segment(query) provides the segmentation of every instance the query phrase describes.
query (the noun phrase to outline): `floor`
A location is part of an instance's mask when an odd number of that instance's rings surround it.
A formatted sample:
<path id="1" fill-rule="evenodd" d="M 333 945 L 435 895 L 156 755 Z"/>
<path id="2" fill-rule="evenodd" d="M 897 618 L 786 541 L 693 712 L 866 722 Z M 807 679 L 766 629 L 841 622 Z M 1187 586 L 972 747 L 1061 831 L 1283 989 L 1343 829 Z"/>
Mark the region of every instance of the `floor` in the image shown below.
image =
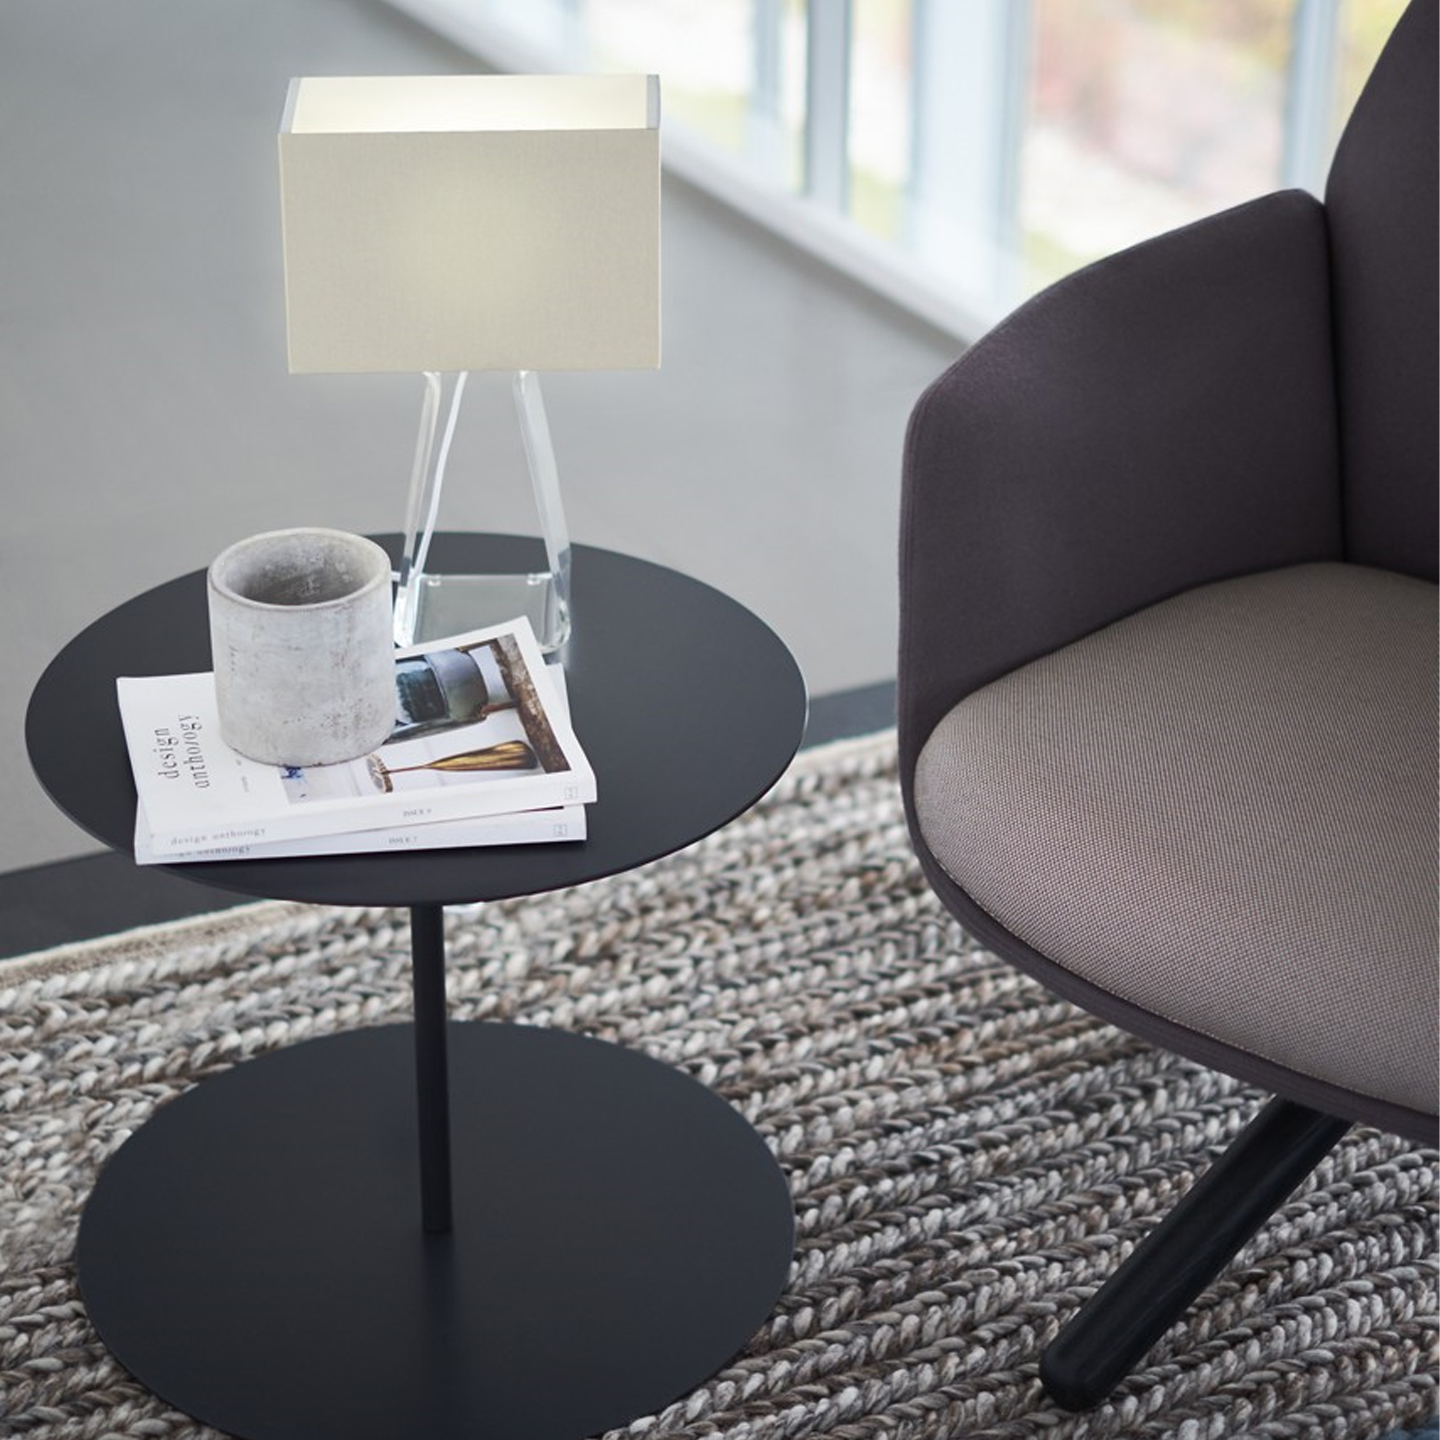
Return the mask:
<path id="1" fill-rule="evenodd" d="M 474 62 L 376 0 L 248 0 L 245 5 L 175 5 L 169 0 L 6 0 L 0 59 L 0 344 L 0 605 L 11 618 L 0 655 L 11 682 L 0 690 L 0 875 L 92 854 L 95 844 L 55 810 L 31 776 L 21 739 L 27 696 L 51 656 L 90 621 L 134 593 L 204 565 L 245 534 L 306 523 L 369 532 L 399 529 L 420 390 L 417 376 L 290 376 L 286 370 L 274 139 L 289 78 L 295 74 L 418 73 L 475 69 Z M 573 539 L 672 565 L 734 594 L 787 639 L 817 697 L 882 685 L 894 676 L 895 558 L 900 463 L 906 417 L 922 389 L 957 355 L 958 344 L 750 224 L 697 190 L 667 177 L 663 205 L 663 366 L 654 372 L 547 375 L 546 393 Z M 446 528 L 534 531 L 504 389 L 475 379 L 455 446 Z"/>

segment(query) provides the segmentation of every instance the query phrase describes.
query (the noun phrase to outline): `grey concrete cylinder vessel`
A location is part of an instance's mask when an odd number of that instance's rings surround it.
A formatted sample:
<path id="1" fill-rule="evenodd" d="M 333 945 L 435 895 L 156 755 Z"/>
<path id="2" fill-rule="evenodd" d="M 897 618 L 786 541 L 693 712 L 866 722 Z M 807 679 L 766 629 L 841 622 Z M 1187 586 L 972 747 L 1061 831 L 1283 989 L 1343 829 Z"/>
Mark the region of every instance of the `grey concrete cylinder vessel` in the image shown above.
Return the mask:
<path id="1" fill-rule="evenodd" d="M 383 548 L 364 537 L 330 529 L 300 528 L 258 534 L 236 543 L 216 557 L 208 572 L 208 601 L 217 702 L 222 739 L 243 756 L 272 765 L 301 766 L 342 762 L 370 753 L 390 735 L 397 717 L 392 621 L 391 564 Z"/>

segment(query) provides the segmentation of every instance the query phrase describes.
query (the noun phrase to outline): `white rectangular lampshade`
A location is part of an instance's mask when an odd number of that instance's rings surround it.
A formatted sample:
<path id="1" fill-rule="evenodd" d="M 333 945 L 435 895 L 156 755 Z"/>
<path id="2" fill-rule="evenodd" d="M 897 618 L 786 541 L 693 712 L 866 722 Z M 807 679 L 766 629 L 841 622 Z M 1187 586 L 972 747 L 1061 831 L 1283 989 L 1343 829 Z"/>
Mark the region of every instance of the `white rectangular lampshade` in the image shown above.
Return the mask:
<path id="1" fill-rule="evenodd" d="M 292 81 L 279 143 L 289 365 L 291 372 L 620 369 L 656 367 L 660 350 L 660 181 L 657 78 L 653 76 L 449 76 L 304 78 Z"/>

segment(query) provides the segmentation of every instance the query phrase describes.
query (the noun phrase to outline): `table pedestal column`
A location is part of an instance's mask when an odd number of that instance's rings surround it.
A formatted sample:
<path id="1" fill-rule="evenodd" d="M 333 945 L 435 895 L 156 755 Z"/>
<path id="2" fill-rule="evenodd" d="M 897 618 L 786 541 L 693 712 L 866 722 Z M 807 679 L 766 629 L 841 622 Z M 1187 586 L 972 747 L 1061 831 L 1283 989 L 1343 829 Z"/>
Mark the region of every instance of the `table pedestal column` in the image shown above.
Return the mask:
<path id="1" fill-rule="evenodd" d="M 422 1225 L 427 1234 L 445 1234 L 451 1232 L 453 1219 L 444 932 L 441 905 L 411 907 L 413 1005 L 415 1018 L 415 1051 Z"/>

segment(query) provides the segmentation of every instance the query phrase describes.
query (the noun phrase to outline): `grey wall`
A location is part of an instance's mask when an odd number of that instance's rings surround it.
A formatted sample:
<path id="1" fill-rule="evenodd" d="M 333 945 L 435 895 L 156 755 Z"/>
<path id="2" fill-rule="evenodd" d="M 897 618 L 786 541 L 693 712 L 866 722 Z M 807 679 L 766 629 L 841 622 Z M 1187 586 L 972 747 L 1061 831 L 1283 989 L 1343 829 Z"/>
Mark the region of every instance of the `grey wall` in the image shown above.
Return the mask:
<path id="1" fill-rule="evenodd" d="M 419 393 L 417 377 L 290 377 L 285 366 L 274 137 L 289 77 L 301 73 L 417 73 L 475 68 L 471 61 L 378 3 L 352 0 L 6 0 L 0 11 L 0 583 L 8 683 L 0 699 L 1 871 L 98 848 L 52 808 L 29 774 L 21 733 L 28 692 L 51 655 L 89 621 L 137 591 L 203 565 L 234 538 L 302 523 L 365 531 L 399 529 Z M 664 207 L 664 364 L 658 373 L 549 376 L 545 388 L 573 538 L 671 564 L 736 594 L 787 638 L 818 695 L 893 675 L 895 527 L 901 438 L 910 404 L 958 347 L 669 178 Z M 449 527 L 531 531 L 505 391 L 471 385 L 442 522 Z"/>

